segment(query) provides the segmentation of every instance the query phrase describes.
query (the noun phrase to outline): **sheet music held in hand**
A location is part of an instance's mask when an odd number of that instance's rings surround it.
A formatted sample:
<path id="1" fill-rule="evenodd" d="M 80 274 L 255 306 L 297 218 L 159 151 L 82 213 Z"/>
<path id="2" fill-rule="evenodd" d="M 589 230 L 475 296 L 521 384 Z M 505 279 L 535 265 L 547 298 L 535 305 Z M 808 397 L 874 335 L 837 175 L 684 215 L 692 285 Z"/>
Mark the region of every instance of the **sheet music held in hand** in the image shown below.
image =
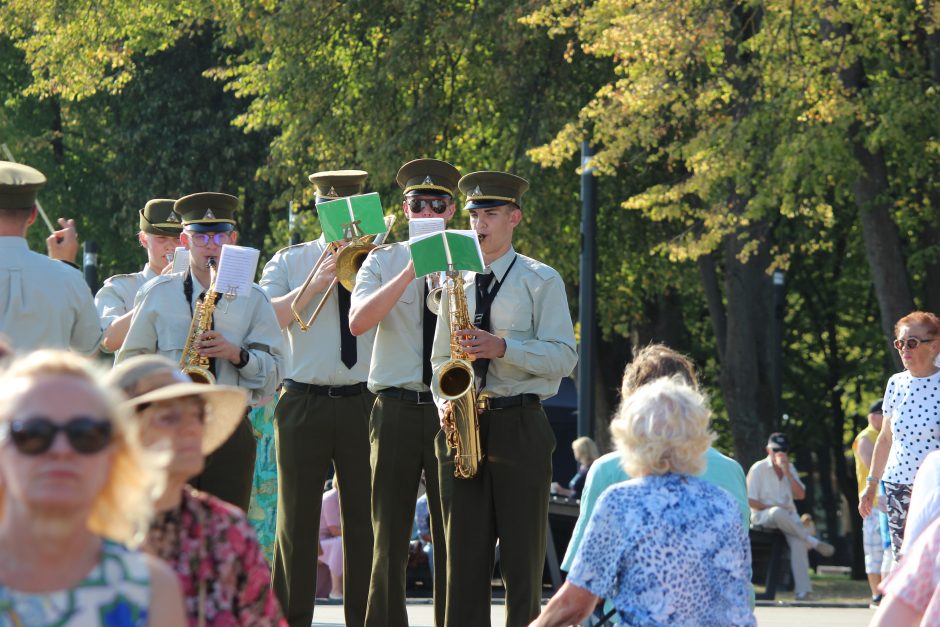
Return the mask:
<path id="1" fill-rule="evenodd" d="M 176 247 L 173 258 L 171 273 L 188 272 L 190 268 L 190 257 L 189 250 L 184 247 Z"/>
<path id="2" fill-rule="evenodd" d="M 258 250 L 253 248 L 226 244 L 222 248 L 216 280 L 216 291 L 228 298 L 234 298 L 248 293 L 254 280 L 260 254 Z"/>
<path id="3" fill-rule="evenodd" d="M 412 239 L 431 233 L 445 231 L 446 221 L 442 218 L 412 218 L 409 222 L 409 238 Z"/>

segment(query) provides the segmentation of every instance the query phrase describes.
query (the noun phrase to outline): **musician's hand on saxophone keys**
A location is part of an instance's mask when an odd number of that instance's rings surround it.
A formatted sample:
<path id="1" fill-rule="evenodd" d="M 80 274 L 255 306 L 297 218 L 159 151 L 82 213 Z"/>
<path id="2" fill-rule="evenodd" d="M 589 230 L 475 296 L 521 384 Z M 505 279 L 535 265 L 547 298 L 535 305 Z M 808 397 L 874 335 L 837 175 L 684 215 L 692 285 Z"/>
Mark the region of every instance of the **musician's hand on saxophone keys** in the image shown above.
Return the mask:
<path id="1" fill-rule="evenodd" d="M 475 328 L 458 330 L 455 335 L 457 336 L 458 342 L 472 360 L 480 358 L 487 359 L 494 359 L 504 357 L 506 350 L 506 344 L 504 339 L 481 329 Z"/>
<path id="2" fill-rule="evenodd" d="M 233 363 L 239 363 L 241 359 L 241 348 L 227 341 L 223 335 L 217 331 L 212 330 L 204 333 L 198 337 L 197 352 L 203 357 L 227 359 Z"/>

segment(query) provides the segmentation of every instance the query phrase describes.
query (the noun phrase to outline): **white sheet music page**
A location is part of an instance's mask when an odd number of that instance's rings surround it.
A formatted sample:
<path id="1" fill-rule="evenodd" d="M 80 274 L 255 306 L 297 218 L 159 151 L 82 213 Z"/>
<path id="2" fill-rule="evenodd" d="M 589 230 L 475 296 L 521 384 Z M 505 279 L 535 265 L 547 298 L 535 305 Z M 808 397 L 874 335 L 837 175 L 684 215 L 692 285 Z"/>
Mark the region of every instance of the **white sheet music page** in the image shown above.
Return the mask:
<path id="1" fill-rule="evenodd" d="M 409 221 L 409 239 L 416 239 L 421 236 L 445 230 L 445 220 L 442 218 L 414 218 Z"/>
<path id="2" fill-rule="evenodd" d="M 260 251 L 253 248 L 227 244 L 222 247 L 218 271 L 216 278 L 216 291 L 222 294 L 238 296 L 247 294 L 251 288 L 259 261 Z"/>
<path id="3" fill-rule="evenodd" d="M 171 273 L 188 272 L 190 265 L 190 258 L 188 249 L 184 247 L 178 247 L 175 249 Z"/>

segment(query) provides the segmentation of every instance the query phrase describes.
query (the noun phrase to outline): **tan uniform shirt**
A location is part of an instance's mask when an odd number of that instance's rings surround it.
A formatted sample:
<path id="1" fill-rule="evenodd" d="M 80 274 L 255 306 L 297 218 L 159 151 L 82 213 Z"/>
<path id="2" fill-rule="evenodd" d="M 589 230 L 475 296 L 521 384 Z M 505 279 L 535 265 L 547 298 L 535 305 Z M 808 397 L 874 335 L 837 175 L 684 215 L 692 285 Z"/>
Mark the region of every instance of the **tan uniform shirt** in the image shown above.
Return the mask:
<path id="1" fill-rule="evenodd" d="M 23 353 L 40 348 L 71 348 L 75 351 L 88 354 L 94 352 L 98 346 L 102 333 L 92 294 L 84 280 L 82 273 L 67 264 L 29 250 L 26 239 L 14 236 L 0 236 L 0 332 L 7 336 L 16 352 Z"/>
<path id="2" fill-rule="evenodd" d="M 361 383 L 367 381 L 375 333 L 374 329 L 357 338 L 357 362 L 353 368 L 347 368 L 341 360 L 340 349 L 339 314 L 338 298 L 334 287 L 328 301 L 311 328 L 304 333 L 294 321 L 284 329 L 289 355 L 289 363 L 284 376 L 298 382 L 318 385 L 341 386 Z M 303 284 L 325 247 L 325 240 L 322 235 L 318 240 L 289 247 L 277 252 L 265 266 L 260 283 L 261 287 L 271 299 L 283 296 Z M 322 292 L 314 295 L 301 315 L 307 320 L 323 296 Z"/>
<path id="3" fill-rule="evenodd" d="M 749 499 L 757 500 L 769 506 L 778 506 L 795 513 L 796 511 L 789 480 L 786 476 L 779 479 L 773 467 L 773 463 L 768 457 L 753 464 L 747 475 L 747 495 Z M 761 525 L 769 518 L 769 509 L 756 511 L 752 507 L 751 514 L 752 524 Z M 790 473 L 800 485 L 804 485 L 800 479 L 795 467 L 791 462 L 790 467 Z"/>
<path id="4" fill-rule="evenodd" d="M 379 323 L 376 328 L 375 341 L 368 381 L 368 388 L 375 393 L 387 387 L 399 387 L 416 391 L 428 391 L 428 386 L 423 383 L 423 323 L 425 315 L 431 315 L 426 306 L 424 292 L 426 279 L 421 277 L 416 279 L 407 287 L 397 303 Z M 372 251 L 359 271 L 352 298 L 354 303 L 370 296 L 401 273 L 411 260 L 410 250 L 406 243 L 395 243 L 386 248 Z"/>
<path id="5" fill-rule="evenodd" d="M 95 303 L 101 322 L 101 330 L 106 330 L 116 319 L 124 315 L 132 309 L 134 305 L 136 294 L 145 283 L 158 275 L 152 269 L 148 263 L 140 272 L 129 274 L 121 274 L 113 276 L 106 280 L 102 287 L 95 296 Z"/>
<path id="6" fill-rule="evenodd" d="M 283 343 L 276 316 L 268 298 L 257 285 L 253 284 L 250 292 L 231 301 L 220 299 L 214 313 L 214 328 L 222 334 L 227 341 L 244 348 L 250 353 L 248 364 L 239 370 L 227 359 L 215 359 L 217 383 L 239 386 L 250 391 L 252 404 L 257 405 L 274 392 L 281 379 L 282 369 Z M 184 292 L 184 273 L 159 276 L 146 284 L 137 296 L 135 313 L 122 348 L 116 353 L 115 364 L 138 354 L 158 353 L 179 362 L 189 334 L 193 314 Z M 205 288 L 193 277 L 193 305 Z"/>
<path id="7" fill-rule="evenodd" d="M 554 269 L 533 259 L 520 255 L 507 275 L 516 252 L 511 248 L 507 253 L 492 263 L 486 270 L 492 271 L 503 285 L 492 304 L 490 317 L 493 334 L 505 339 L 506 351 L 504 357 L 490 360 L 485 386 L 482 391 L 493 397 L 503 397 L 532 392 L 544 400 L 557 393 L 562 377 L 570 375 L 578 360 L 572 322 L 563 281 Z M 432 363 L 436 369 L 450 357 L 450 333 L 447 300 L 443 298 L 432 354 Z M 463 273 L 470 320 L 474 318 L 476 300 L 475 273 Z"/>

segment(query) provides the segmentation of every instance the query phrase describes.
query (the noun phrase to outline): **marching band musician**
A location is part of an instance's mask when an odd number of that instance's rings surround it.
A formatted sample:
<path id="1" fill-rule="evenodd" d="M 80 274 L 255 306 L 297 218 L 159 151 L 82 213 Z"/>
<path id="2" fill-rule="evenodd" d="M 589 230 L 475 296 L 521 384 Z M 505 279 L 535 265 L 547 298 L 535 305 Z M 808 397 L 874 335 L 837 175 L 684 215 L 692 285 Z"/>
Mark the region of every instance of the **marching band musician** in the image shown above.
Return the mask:
<path id="1" fill-rule="evenodd" d="M 14 351 L 25 352 L 40 348 L 69 348 L 87 354 L 95 351 L 102 335 L 92 295 L 80 271 L 62 262 L 29 250 L 25 235 L 37 216 L 37 194 L 46 182 L 45 176 L 33 167 L 0 160 L 0 334 L 8 337 Z M 78 247 L 73 222 L 60 219 L 63 230 L 55 232 L 47 241 L 51 257 L 74 260 Z"/>
<path id="2" fill-rule="evenodd" d="M 138 242 L 147 252 L 148 260 L 142 270 L 136 273 L 115 275 L 107 279 L 94 298 L 103 332 L 101 347 L 105 352 L 114 352 L 119 349 L 127 333 L 133 313 L 135 296 L 141 287 L 149 280 L 161 274 L 170 263 L 170 259 L 179 245 L 182 226 L 179 216 L 173 210 L 175 200 L 165 199 L 149 200 L 139 213 L 140 229 L 137 235 Z"/>
<path id="3" fill-rule="evenodd" d="M 234 216 L 239 199 L 227 194 L 207 192 L 192 194 L 176 201 L 173 209 L 182 218 L 181 242 L 190 252 L 190 271 L 159 276 L 145 285 L 138 294 L 135 309 L 125 341 L 116 356 L 116 364 L 137 354 L 158 353 L 180 362 L 189 336 L 194 310 L 211 283 L 210 258 L 218 260 L 223 244 L 236 244 L 237 238 Z M 193 340 L 200 355 L 210 358 L 210 370 L 218 383 L 242 387 L 249 391 L 252 405 L 256 405 L 274 393 L 282 370 L 283 341 L 277 321 L 267 296 L 256 283 L 251 290 L 230 301 L 220 300 L 214 311 L 214 327 Z M 246 415 L 226 442 L 207 458 L 204 472 L 190 482 L 193 486 L 247 510 L 249 504 L 254 468 L 256 442 Z"/>
<path id="4" fill-rule="evenodd" d="M 416 278 L 407 241 L 372 251 L 359 272 L 352 300 L 349 328 L 357 335 L 377 328 L 368 386 L 378 396 L 370 418 L 372 473 L 372 517 L 375 539 L 366 626 L 408 626 L 405 598 L 409 540 L 412 531 L 420 472 L 425 471 L 434 550 L 434 585 L 435 625 L 443 627 L 446 592 L 446 555 L 437 464 L 433 440 L 441 428 L 430 390 L 431 371 L 430 356 L 437 316 L 426 307 L 429 285 L 425 278 Z M 460 175 L 453 165 L 434 159 L 417 159 L 402 166 L 395 178 L 404 191 L 403 213 L 407 218 L 442 218 L 449 222 L 455 213 L 454 195 Z M 451 483 L 451 476 L 442 478 L 446 487 Z"/>
<path id="5" fill-rule="evenodd" d="M 460 344 L 471 355 L 483 408 L 478 417 L 483 458 L 476 477 L 453 479 L 451 497 L 444 501 L 449 568 L 447 586 L 446 627 L 490 625 L 491 579 L 497 538 L 500 546 L 500 566 L 506 590 L 506 626 L 528 625 L 539 614 L 546 541 L 549 493 L 555 437 L 540 401 L 557 394 L 561 378 L 569 375 L 577 362 L 575 339 L 563 281 L 553 268 L 515 252 L 512 244 L 513 232 L 522 219 L 521 198 L 529 182 L 504 172 L 475 172 L 462 177 L 458 186 L 465 195 L 472 227 L 478 234 L 486 268 L 472 280 L 465 276 L 468 312 L 477 328 L 456 330 Z M 447 299 L 442 300 L 431 361 L 436 369 L 451 356 Z M 443 430 L 436 441 L 441 474 L 453 473 L 453 453 L 446 448 Z"/>
<path id="6" fill-rule="evenodd" d="M 362 627 L 365 617 L 373 544 L 371 519 L 369 416 L 375 398 L 366 386 L 374 337 L 371 331 L 356 338 L 350 333 L 348 320 L 350 293 L 339 284 L 332 288 L 336 267 L 334 255 L 328 251 L 306 290 L 300 288 L 329 245 L 322 234 L 319 239 L 289 247 L 277 252 L 265 266 L 260 284 L 271 300 L 290 347 L 290 364 L 274 414 L 279 492 L 272 584 L 291 627 L 310 627 L 316 590 L 317 536 L 321 505 L 317 487 L 322 486 L 332 461 L 339 487 L 344 558 L 344 609 L 347 626 Z M 317 204 L 361 193 L 367 172 L 359 170 L 317 172 L 308 177 L 315 187 Z M 293 322 L 292 304 L 297 297 L 296 308 L 308 317 L 323 298 L 328 299 L 320 314 L 306 332 Z"/>

